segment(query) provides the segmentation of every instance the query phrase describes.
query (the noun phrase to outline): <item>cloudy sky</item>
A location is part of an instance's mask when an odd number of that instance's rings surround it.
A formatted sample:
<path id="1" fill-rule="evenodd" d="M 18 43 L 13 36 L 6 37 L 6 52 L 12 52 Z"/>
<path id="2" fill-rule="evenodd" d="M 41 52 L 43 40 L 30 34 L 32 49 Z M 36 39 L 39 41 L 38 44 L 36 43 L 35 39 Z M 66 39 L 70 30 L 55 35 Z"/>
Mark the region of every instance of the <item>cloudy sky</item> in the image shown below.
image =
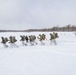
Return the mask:
<path id="1" fill-rule="evenodd" d="M 0 0 L 0 29 L 23 29 L 38 28 L 47 28 L 52 27 L 57 25 L 58 26 L 64 26 L 68 24 L 76 25 L 76 0 Z"/>

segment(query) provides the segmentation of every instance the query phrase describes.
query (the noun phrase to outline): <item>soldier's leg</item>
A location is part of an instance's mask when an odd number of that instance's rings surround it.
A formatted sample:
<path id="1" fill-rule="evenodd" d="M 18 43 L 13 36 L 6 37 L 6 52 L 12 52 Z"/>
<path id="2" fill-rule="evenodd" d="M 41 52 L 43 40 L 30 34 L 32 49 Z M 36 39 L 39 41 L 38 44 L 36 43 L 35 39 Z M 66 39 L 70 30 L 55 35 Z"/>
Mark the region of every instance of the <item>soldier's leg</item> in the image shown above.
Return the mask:
<path id="1" fill-rule="evenodd" d="M 33 45 L 34 45 L 33 41 L 30 41 L 30 44 Z"/>
<path id="2" fill-rule="evenodd" d="M 26 43 L 28 43 L 28 40 L 26 40 Z"/>
<path id="3" fill-rule="evenodd" d="M 54 40 L 54 44 L 57 45 L 56 40 L 55 38 Z"/>
<path id="4" fill-rule="evenodd" d="M 13 45 L 14 47 L 18 47 L 14 42 Z"/>
<path id="5" fill-rule="evenodd" d="M 34 43 L 37 44 L 37 41 L 36 43 L 34 39 Z"/>
<path id="6" fill-rule="evenodd" d="M 51 46 L 54 42 L 53 38 L 51 41 L 50 39 L 50 41 Z"/>
<path id="7" fill-rule="evenodd" d="M 13 43 L 10 43 L 10 47 L 13 48 Z"/>
<path id="8" fill-rule="evenodd" d="M 24 41 L 22 41 L 22 45 L 24 46 Z"/>
<path id="9" fill-rule="evenodd" d="M 41 45 L 45 45 L 46 44 L 42 41 L 44 40 L 41 40 Z"/>
<path id="10" fill-rule="evenodd" d="M 22 41 L 22 45 L 25 46 L 26 45 L 27 47 L 27 44 L 25 44 L 25 41 Z"/>
<path id="11" fill-rule="evenodd" d="M 3 45 L 6 49 L 8 46 L 9 45 L 3 44 Z"/>

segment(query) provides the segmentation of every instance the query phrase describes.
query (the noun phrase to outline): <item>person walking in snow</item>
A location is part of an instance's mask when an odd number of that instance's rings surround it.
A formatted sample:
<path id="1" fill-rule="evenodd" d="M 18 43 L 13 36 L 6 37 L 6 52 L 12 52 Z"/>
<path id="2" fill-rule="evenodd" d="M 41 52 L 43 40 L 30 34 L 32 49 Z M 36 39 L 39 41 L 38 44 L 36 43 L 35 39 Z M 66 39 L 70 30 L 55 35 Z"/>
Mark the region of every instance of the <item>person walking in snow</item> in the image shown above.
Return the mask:
<path id="1" fill-rule="evenodd" d="M 51 32 L 50 35 L 51 45 L 52 43 L 56 45 L 57 45 L 56 39 L 59 37 L 58 34 L 58 33 L 53 32 L 53 35 Z"/>
<path id="2" fill-rule="evenodd" d="M 12 48 L 13 47 L 19 47 L 15 44 L 17 41 L 15 37 L 16 36 L 10 36 L 9 39 L 10 42 L 9 42 Z"/>
<path id="3" fill-rule="evenodd" d="M 26 43 L 28 43 L 28 39 L 29 41 L 27 34 L 25 37 Z"/>
<path id="4" fill-rule="evenodd" d="M 1 43 L 2 43 L 5 48 L 9 47 L 8 46 L 6 43 L 8 42 L 7 38 L 1 37 L 2 41 Z"/>
<path id="5" fill-rule="evenodd" d="M 30 34 L 29 39 L 31 45 L 38 44 L 34 41 L 36 40 L 36 36 L 35 35 L 31 35 Z"/>
<path id="6" fill-rule="evenodd" d="M 26 42 L 25 44 L 25 40 L 26 40 L 24 35 L 22 35 L 24 36 L 20 35 L 21 39 L 19 40 L 21 41 L 23 46 L 27 46 Z"/>
<path id="7" fill-rule="evenodd" d="M 46 39 L 46 35 L 44 34 L 39 34 L 38 38 L 41 43 L 41 45 L 44 45 L 46 43 L 42 42 Z"/>

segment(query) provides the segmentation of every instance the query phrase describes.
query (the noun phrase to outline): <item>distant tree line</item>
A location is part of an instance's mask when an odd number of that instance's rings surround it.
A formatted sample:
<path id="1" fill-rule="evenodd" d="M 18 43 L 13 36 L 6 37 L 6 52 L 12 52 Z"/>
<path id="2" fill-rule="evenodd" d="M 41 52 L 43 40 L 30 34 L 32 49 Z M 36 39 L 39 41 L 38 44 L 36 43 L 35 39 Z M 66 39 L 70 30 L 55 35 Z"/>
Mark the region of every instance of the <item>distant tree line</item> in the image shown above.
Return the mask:
<path id="1" fill-rule="evenodd" d="M 76 26 L 74 25 L 66 25 L 68 26 L 58 27 L 60 26 L 55 26 L 51 28 L 38 29 L 31 29 L 27 30 L 28 32 L 35 31 L 76 31 Z"/>
<path id="2" fill-rule="evenodd" d="M 69 23 L 69 25 L 61 27 L 57 26 L 55 26 L 51 28 L 38 29 L 34 29 L 22 30 L 0 30 L 0 32 L 30 32 L 43 31 L 76 31 L 76 26 L 74 25 L 70 25 Z"/>

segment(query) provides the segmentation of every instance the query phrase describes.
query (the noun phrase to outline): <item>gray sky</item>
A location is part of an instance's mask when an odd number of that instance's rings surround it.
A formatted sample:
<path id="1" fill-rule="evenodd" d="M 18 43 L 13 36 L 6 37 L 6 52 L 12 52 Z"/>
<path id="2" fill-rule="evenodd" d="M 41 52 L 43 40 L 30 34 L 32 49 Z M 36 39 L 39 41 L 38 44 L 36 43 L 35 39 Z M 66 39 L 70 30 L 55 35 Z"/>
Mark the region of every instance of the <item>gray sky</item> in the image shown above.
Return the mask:
<path id="1" fill-rule="evenodd" d="M 57 25 L 58 26 L 64 26 L 68 24 L 76 25 L 76 0 L 0 0 L 0 29 L 23 29 L 38 28 L 47 28 L 52 27 Z"/>

